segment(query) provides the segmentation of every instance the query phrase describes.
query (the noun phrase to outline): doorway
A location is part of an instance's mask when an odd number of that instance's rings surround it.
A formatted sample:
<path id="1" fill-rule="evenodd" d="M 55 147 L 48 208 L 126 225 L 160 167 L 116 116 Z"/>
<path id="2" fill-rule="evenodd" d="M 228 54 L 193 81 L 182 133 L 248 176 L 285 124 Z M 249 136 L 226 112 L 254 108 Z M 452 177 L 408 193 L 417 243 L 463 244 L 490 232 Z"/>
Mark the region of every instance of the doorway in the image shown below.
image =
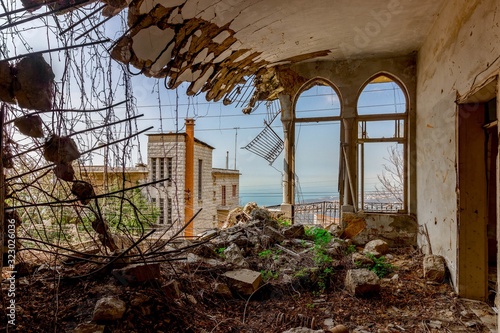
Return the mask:
<path id="1" fill-rule="evenodd" d="M 497 219 L 497 182 L 498 131 L 496 115 L 496 96 L 487 93 L 492 91 L 486 87 L 475 96 L 481 96 L 481 100 L 476 99 L 467 104 L 460 104 L 458 110 L 457 128 L 458 144 L 458 177 L 457 181 L 458 205 L 457 219 L 458 225 L 458 292 L 461 297 L 484 301 L 494 302 L 497 288 L 497 237 L 496 233 Z"/>

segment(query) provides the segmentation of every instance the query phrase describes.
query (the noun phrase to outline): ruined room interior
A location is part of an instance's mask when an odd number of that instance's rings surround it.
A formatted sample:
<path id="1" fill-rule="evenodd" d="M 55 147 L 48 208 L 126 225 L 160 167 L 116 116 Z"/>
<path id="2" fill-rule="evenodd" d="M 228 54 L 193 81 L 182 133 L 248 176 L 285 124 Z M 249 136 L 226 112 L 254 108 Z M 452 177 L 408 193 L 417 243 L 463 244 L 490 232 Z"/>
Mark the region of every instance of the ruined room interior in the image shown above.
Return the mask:
<path id="1" fill-rule="evenodd" d="M 279 102 L 284 144 L 282 216 L 293 222 L 295 205 L 295 127 L 301 123 L 339 122 L 340 128 L 339 184 L 342 226 L 355 231 L 347 237 L 363 244 L 374 238 L 385 239 L 391 248 L 412 247 L 421 254 L 441 256 L 447 269 L 446 283 L 458 297 L 489 305 L 489 331 L 496 331 L 497 317 L 492 308 L 497 308 L 500 216 L 499 94 L 500 54 L 500 4 L 497 0 L 343 1 L 334 4 L 329 0 L 298 1 L 227 0 L 39 1 L 1 2 L 0 19 L 1 54 L 0 59 L 0 102 L 3 127 L 0 206 L 3 211 L 4 254 L 7 250 L 8 221 L 14 221 L 19 236 L 27 224 L 33 234 L 48 234 L 46 229 L 37 229 L 44 214 L 52 214 L 54 221 L 90 219 L 87 238 L 79 240 L 84 245 L 92 238 L 105 253 L 85 257 L 87 269 L 73 272 L 78 278 L 108 270 L 109 263 L 91 268 L 98 260 L 119 261 L 156 231 L 143 229 L 137 236 L 123 229 L 121 241 L 113 237 L 97 199 L 125 201 L 123 188 L 111 187 L 98 195 L 88 182 L 81 180 L 85 163 L 93 163 L 88 153 L 99 152 L 116 167 L 127 164 L 135 153 L 139 135 L 151 128 L 138 128 L 136 120 L 145 114 L 135 105 L 132 77 L 158 78 L 156 89 L 174 89 L 189 96 L 203 96 L 208 102 L 240 105 L 235 111 L 251 114 L 260 103 Z M 364 159 L 371 143 L 396 143 L 403 153 L 403 190 L 401 207 L 389 213 L 364 211 L 364 169 L 371 161 Z M 404 97 L 403 106 L 398 112 L 360 113 L 359 98 L 367 86 L 393 82 Z M 300 95 L 315 86 L 332 88 L 340 102 L 340 112 L 324 117 L 296 115 Z M 35 247 L 44 261 L 66 249 L 57 236 L 50 245 L 24 240 L 15 246 L 20 255 Z M 181 237 L 199 212 L 186 208 L 185 218 L 168 241 Z M 64 183 L 62 192 L 45 191 L 47 174 Z M 394 123 L 394 130 L 378 136 L 370 132 L 374 123 Z M 143 254 L 147 261 L 157 257 L 157 241 Z M 68 326 L 73 330 L 77 324 L 89 319 L 88 311 Z M 441 331 L 429 322 L 415 331 Z M 88 249 L 80 247 L 65 258 L 72 258 Z M 169 257 L 188 250 L 190 246 L 169 252 Z M 188 188 L 179 201 L 189 202 Z M 220 321 L 213 329 L 229 329 Z M 50 329 L 65 330 L 54 321 Z M 18 318 L 33 316 L 18 310 Z M 114 322 L 116 332 L 127 331 Z M 44 270 L 56 273 L 49 263 Z M 393 326 L 385 331 L 399 331 Z M 49 231 L 61 236 L 60 230 Z M 311 328 L 320 327 L 309 321 Z"/>

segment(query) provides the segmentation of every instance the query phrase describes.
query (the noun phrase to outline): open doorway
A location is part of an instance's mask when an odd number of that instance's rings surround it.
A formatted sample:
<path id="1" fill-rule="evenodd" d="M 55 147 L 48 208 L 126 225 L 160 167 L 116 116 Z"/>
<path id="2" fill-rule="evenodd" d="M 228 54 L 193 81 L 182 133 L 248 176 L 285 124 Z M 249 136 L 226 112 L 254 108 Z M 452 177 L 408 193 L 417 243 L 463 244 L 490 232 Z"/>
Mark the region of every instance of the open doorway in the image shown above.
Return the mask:
<path id="1" fill-rule="evenodd" d="M 464 104 L 460 104 L 458 110 L 457 128 L 458 142 L 458 210 L 457 214 L 458 224 L 458 290 L 461 297 L 490 302 L 492 306 L 497 290 L 497 197 L 497 188 L 498 124 L 496 113 L 496 80 L 466 99 Z"/>

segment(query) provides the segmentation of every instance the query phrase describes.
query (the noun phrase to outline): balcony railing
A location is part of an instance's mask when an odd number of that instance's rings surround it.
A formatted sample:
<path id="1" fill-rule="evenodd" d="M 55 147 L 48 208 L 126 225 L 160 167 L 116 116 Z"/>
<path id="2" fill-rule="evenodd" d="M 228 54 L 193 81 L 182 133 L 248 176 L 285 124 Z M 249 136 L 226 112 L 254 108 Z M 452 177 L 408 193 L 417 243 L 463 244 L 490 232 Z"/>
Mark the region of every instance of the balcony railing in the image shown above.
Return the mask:
<path id="1" fill-rule="evenodd" d="M 322 202 L 317 202 L 297 204 L 294 207 L 294 221 L 298 224 L 319 224 L 323 226 L 340 223 L 340 206 L 339 201 L 320 201 Z M 395 213 L 403 209 L 403 203 L 365 202 L 363 209 L 366 212 L 391 213 Z M 278 209 L 281 206 L 270 206 L 266 208 L 273 210 Z"/>

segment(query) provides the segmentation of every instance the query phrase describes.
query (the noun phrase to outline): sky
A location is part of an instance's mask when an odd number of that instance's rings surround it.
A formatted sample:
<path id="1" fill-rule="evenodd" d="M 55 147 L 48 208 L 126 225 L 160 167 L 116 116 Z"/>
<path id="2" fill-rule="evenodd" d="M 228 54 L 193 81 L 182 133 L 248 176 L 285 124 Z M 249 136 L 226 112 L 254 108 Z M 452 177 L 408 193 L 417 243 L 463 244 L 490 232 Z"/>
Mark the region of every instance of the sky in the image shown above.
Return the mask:
<path id="1" fill-rule="evenodd" d="M 203 95 L 188 97 L 185 93 L 187 85 L 183 84 L 176 90 L 169 90 L 164 87 L 164 81 L 146 77 L 142 75 L 133 75 L 130 81 L 130 87 L 137 113 L 145 115 L 136 121 L 136 128 L 127 128 L 126 124 L 118 126 L 117 136 L 154 126 L 146 133 L 184 132 L 184 118 L 195 118 L 195 137 L 216 148 L 213 152 L 213 167 L 225 169 L 227 152 L 229 152 L 229 167 L 240 170 L 240 202 L 243 206 L 247 201 L 255 201 L 261 205 L 281 204 L 282 200 L 283 153 L 271 164 L 262 158 L 243 148 L 264 129 L 266 120 L 279 137 L 284 138 L 279 116 L 270 123 L 280 104 L 276 102 L 267 107 L 264 102 L 248 116 L 241 111 L 246 105 L 236 102 L 225 107 L 222 103 L 207 102 Z M 59 88 L 64 92 L 64 105 L 76 108 L 91 108 L 104 105 L 109 101 L 117 102 L 124 99 L 123 74 L 102 48 L 90 48 L 82 52 L 77 49 L 72 51 L 75 62 L 85 63 L 83 70 L 74 64 L 65 62 L 60 53 L 43 54 L 53 68 Z M 298 201 L 338 197 L 338 183 L 340 124 L 335 122 L 296 124 L 296 165 Z M 56 47 L 69 40 L 73 44 L 75 38 L 85 31 L 85 27 L 78 27 L 68 33 L 58 36 L 53 19 L 48 18 L 49 28 L 38 28 L 45 24 L 38 19 L 21 26 L 9 36 L 4 29 L 6 43 L 3 57 Z M 401 112 L 404 108 L 404 96 L 397 85 L 383 83 L 370 86 L 360 95 L 358 112 L 366 114 Z M 340 105 L 338 97 L 330 87 L 316 86 L 303 93 L 297 103 L 297 117 L 304 117 L 340 115 Z M 366 190 L 374 190 L 387 154 L 388 144 L 372 144 L 367 151 L 365 169 Z M 73 116 L 71 124 L 60 124 L 63 130 L 72 131 L 100 125 L 107 114 L 100 113 L 93 116 Z M 131 163 L 147 162 L 147 138 L 143 133 L 137 141 L 132 141 Z M 368 127 L 369 137 L 392 135 L 394 122 L 378 122 Z M 117 16 L 103 26 L 105 35 L 115 40 L 123 30 L 123 22 Z M 100 129 L 95 136 L 90 138 L 78 137 L 80 144 L 94 147 L 105 133 Z M 113 108 L 116 119 L 126 117 L 124 105 Z M 92 154 L 92 164 L 102 164 L 102 150 Z M 62 76 L 70 77 L 71 84 L 62 87 Z M 98 37 L 94 31 L 89 36 Z"/>

